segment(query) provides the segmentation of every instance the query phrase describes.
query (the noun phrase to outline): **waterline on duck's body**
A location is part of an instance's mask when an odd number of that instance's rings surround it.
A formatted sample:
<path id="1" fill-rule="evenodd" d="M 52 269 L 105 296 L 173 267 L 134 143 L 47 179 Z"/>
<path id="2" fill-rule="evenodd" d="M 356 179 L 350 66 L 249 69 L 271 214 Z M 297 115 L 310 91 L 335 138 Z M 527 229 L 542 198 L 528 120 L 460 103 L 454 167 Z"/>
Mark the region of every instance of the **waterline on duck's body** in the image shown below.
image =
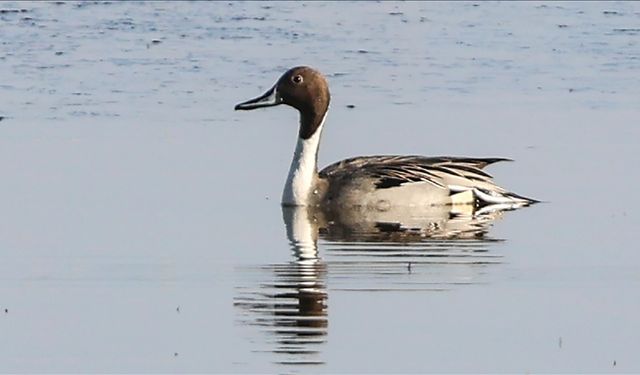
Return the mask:
<path id="1" fill-rule="evenodd" d="M 282 204 L 288 206 L 303 206 L 309 204 L 310 200 L 310 196 L 313 192 L 314 185 L 317 178 L 317 158 L 320 141 L 323 128 L 326 117 L 326 112 L 318 127 L 311 137 L 307 139 L 298 136 L 296 147 L 284 189 L 282 199 Z"/>

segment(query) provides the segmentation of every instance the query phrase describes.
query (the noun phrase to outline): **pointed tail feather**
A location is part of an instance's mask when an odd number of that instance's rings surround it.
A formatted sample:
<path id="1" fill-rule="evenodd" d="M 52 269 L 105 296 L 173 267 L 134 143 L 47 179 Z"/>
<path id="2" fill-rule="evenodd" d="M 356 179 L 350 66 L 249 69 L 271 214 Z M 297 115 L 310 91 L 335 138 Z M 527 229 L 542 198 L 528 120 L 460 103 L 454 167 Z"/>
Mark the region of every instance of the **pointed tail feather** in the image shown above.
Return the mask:
<path id="1" fill-rule="evenodd" d="M 505 192 L 491 191 L 479 188 L 474 188 L 473 191 L 475 195 L 478 199 L 480 206 L 486 205 L 499 204 L 509 204 L 514 206 L 514 208 L 521 207 L 540 202 L 537 200 L 529 198 L 510 192 Z"/>

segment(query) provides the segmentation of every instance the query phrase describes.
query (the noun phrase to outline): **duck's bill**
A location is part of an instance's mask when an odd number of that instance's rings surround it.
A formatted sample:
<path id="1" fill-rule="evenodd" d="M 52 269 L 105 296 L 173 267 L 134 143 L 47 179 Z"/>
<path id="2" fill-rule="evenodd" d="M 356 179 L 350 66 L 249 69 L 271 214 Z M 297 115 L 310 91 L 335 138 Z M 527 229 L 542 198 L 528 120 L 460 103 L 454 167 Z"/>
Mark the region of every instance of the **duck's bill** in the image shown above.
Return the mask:
<path id="1" fill-rule="evenodd" d="M 264 94 L 258 97 L 236 105 L 234 109 L 237 110 L 250 110 L 258 108 L 273 106 L 281 104 L 282 101 L 276 89 L 276 86 L 274 86 Z"/>

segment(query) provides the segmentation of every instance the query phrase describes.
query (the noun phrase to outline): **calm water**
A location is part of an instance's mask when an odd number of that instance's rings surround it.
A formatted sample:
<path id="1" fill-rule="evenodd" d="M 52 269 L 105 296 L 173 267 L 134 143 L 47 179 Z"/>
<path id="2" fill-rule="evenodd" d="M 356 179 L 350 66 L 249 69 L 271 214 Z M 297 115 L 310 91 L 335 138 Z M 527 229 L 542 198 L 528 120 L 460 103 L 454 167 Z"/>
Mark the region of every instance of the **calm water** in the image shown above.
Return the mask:
<path id="1" fill-rule="evenodd" d="M 640 5 L 636 3 L 225 3 L 69 3 L 2 2 L 0 6 L 0 292 L 0 372 L 534 372 L 640 372 L 640 254 L 636 232 L 640 223 L 638 186 L 640 93 Z M 509 189 L 547 202 L 475 223 L 445 222 L 450 231 L 424 233 L 334 225 L 328 229 L 305 212 L 281 210 L 279 199 L 295 142 L 297 113 L 285 107 L 235 114 L 233 105 L 267 90 L 286 68 L 302 64 L 313 65 L 328 75 L 333 96 L 319 161 L 322 166 L 348 156 L 385 153 L 511 157 L 517 162 L 490 167 L 497 180 Z"/>

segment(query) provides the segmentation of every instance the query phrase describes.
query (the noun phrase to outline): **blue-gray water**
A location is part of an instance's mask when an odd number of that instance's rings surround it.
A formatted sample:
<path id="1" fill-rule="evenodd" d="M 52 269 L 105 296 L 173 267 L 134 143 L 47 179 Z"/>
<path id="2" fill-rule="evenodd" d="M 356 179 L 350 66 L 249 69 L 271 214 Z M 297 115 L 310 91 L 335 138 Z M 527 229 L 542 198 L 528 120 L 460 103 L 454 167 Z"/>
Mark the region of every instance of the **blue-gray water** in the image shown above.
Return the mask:
<path id="1" fill-rule="evenodd" d="M 0 372 L 636 372 L 640 372 L 640 254 L 637 241 L 640 92 L 640 5 L 631 2 L 475 3 L 326 3 L 0 2 L 0 276 Z M 416 239 L 410 242 L 320 237 L 316 255 L 304 257 L 307 244 L 290 243 L 279 200 L 295 142 L 297 113 L 283 107 L 235 114 L 233 105 L 262 93 L 291 65 L 312 64 L 328 76 L 333 97 L 319 159 L 321 166 L 352 155 L 389 153 L 510 157 L 516 162 L 490 167 L 500 184 L 546 203 L 502 215 L 481 239 Z"/>

